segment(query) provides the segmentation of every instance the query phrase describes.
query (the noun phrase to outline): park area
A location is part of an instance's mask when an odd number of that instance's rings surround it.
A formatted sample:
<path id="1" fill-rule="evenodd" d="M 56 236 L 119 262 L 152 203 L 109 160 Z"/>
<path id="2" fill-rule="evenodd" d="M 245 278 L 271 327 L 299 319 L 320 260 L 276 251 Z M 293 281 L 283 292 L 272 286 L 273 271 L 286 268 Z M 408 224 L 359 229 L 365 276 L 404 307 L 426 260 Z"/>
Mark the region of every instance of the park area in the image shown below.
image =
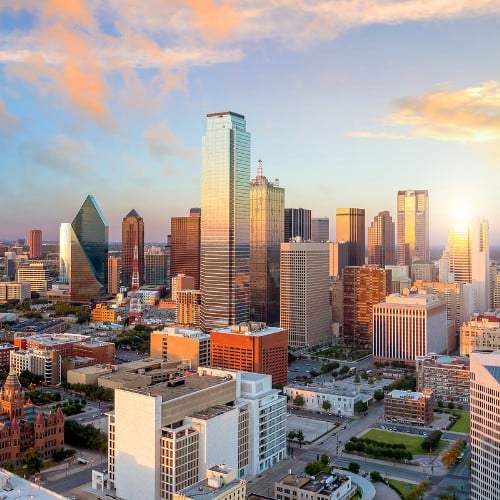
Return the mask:
<path id="1" fill-rule="evenodd" d="M 468 434 L 470 431 L 470 413 L 466 411 L 455 410 L 451 412 L 451 413 L 459 418 L 453 423 L 449 429 L 450 431 Z"/>

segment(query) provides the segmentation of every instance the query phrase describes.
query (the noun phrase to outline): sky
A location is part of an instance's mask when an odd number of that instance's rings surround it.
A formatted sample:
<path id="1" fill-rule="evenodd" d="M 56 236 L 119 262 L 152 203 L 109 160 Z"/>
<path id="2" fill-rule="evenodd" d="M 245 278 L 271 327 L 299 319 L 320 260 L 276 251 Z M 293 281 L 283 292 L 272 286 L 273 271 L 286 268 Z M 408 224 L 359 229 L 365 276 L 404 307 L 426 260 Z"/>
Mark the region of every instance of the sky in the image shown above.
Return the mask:
<path id="1" fill-rule="evenodd" d="M 365 208 L 367 225 L 379 211 L 389 210 L 395 221 L 397 190 L 426 188 L 429 192 L 430 242 L 444 245 L 450 225 L 468 215 L 489 219 L 491 242 L 500 245 L 500 0 L 234 0 L 0 0 L 0 241 L 26 238 L 30 228 L 42 228 L 44 241 L 57 240 L 60 222 L 71 222 L 88 194 L 94 195 L 109 224 L 110 241 L 121 240 L 121 220 L 133 207 L 144 219 L 146 241 L 166 242 L 171 217 L 188 215 L 190 207 L 200 206 L 201 141 L 207 113 L 231 110 L 244 115 L 252 138 L 252 178 L 260 158 L 268 179 L 279 178 L 288 207 L 312 209 L 312 217 L 330 216 L 331 239 L 335 239 L 335 210 L 339 207 Z"/>

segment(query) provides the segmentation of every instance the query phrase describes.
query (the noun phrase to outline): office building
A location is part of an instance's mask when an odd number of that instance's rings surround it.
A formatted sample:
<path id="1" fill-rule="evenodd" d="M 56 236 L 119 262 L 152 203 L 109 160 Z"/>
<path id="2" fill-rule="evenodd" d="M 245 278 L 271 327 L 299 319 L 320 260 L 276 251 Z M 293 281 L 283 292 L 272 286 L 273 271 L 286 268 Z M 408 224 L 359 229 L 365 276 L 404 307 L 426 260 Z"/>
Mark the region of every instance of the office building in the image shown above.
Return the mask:
<path id="1" fill-rule="evenodd" d="M 124 319 L 128 316 L 128 310 L 124 307 L 119 307 L 113 306 L 108 303 L 97 303 L 92 310 L 90 319 L 92 322 L 103 323 L 112 323 L 116 324 L 126 320 Z"/>
<path id="2" fill-rule="evenodd" d="M 296 347 L 311 346 L 330 342 L 331 310 L 329 296 L 329 248 L 328 243 L 315 243 L 300 241 L 293 241 L 281 244 L 280 274 L 280 327 L 289 331 L 289 345 Z"/>
<path id="3" fill-rule="evenodd" d="M 373 305 L 373 360 L 379 362 L 402 362 L 414 366 L 417 356 L 422 356 L 429 353 L 446 354 L 448 350 L 449 335 L 446 312 L 446 304 L 435 295 L 406 290 L 404 295 L 392 294 L 385 298 L 385 302 Z M 454 328 L 452 330 L 454 336 Z"/>
<path id="4" fill-rule="evenodd" d="M 153 331 L 150 338 L 150 351 L 151 357 L 185 362 L 194 370 L 201 366 L 210 366 L 210 335 L 204 333 L 199 330 L 176 327 L 165 327 L 163 330 Z"/>
<path id="5" fill-rule="evenodd" d="M 175 320 L 177 324 L 188 325 L 196 328 L 200 328 L 201 292 L 198 290 L 178 290 L 176 294 L 176 299 Z"/>
<path id="6" fill-rule="evenodd" d="M 414 262 L 411 268 L 411 276 L 412 282 L 418 281 L 429 282 L 437 282 L 437 270 L 436 266 L 433 261 L 429 260 L 421 260 Z"/>
<path id="7" fill-rule="evenodd" d="M 180 290 L 194 290 L 196 289 L 195 285 L 195 281 L 194 277 L 183 274 L 178 274 L 178 275 L 171 277 L 171 297 L 172 301 L 177 301 L 177 292 Z"/>
<path id="8" fill-rule="evenodd" d="M 389 212 L 383 211 L 378 213 L 368 228 L 368 263 L 382 267 L 389 265 L 396 265 L 395 235 L 395 225 Z"/>
<path id="9" fill-rule="evenodd" d="M 43 381 L 50 386 L 55 386 L 61 382 L 61 357 L 57 351 L 50 351 L 39 349 L 34 349 L 24 350 L 20 349 L 15 351 L 10 351 L 10 371 L 14 374 L 19 375 L 26 370 L 33 374 L 43 377 Z"/>
<path id="10" fill-rule="evenodd" d="M 47 291 L 52 288 L 52 278 L 51 280 L 48 267 L 42 262 L 32 262 L 20 263 L 16 272 L 16 281 L 29 283 L 31 287 L 31 292 L 35 292 L 41 295 L 45 295 Z"/>
<path id="11" fill-rule="evenodd" d="M 420 392 L 416 392 L 399 390 L 394 390 L 386 394 L 384 398 L 384 420 L 391 422 L 395 422 L 407 425 L 413 425 L 428 426 L 432 423 L 434 410 L 434 397 L 432 389 L 426 388 Z"/>
<path id="12" fill-rule="evenodd" d="M 134 269 L 134 253 L 137 247 L 137 268 L 139 275 L 139 286 L 145 284 L 144 275 L 144 222 L 142 217 L 137 213 L 134 208 L 123 218 L 122 225 L 121 270 L 121 284 L 130 290 L 132 287 L 132 277 Z"/>
<path id="13" fill-rule="evenodd" d="M 446 402 L 451 402 L 464 405 L 469 405 L 470 367 L 470 363 L 469 358 L 465 357 L 447 356 L 441 356 L 433 354 L 425 356 L 417 356 L 416 361 L 416 387 L 417 391 L 423 391 L 426 387 L 433 390 L 435 400 L 440 400 Z"/>
<path id="14" fill-rule="evenodd" d="M 414 261 L 429 259 L 429 202 L 427 190 L 408 190 L 397 192 L 397 241 L 398 265 L 407 265 L 410 269 Z"/>
<path id="15" fill-rule="evenodd" d="M 202 145 L 201 228 L 201 260 L 200 269 L 201 313 L 200 321 L 202 330 L 207 332 L 215 328 L 219 328 L 248 321 L 249 317 L 249 242 L 250 226 L 249 203 L 250 168 L 250 134 L 246 130 L 245 116 L 231 112 L 207 114 L 206 130 Z"/>
<path id="16" fill-rule="evenodd" d="M 287 475 L 275 482 L 275 498 L 279 500 L 348 500 L 356 495 L 357 489 L 352 483 L 349 476 L 339 473 L 328 473 L 322 472 L 313 477 L 305 474 L 293 475 L 290 471 Z"/>
<path id="17" fill-rule="evenodd" d="M 367 266 L 349 266 L 344 269 L 342 277 L 343 289 L 343 334 L 344 342 L 355 345 L 371 345 L 373 330 L 373 306 L 385 300 L 386 296 L 391 293 L 391 271 L 380 268 L 375 265 Z"/>
<path id="18" fill-rule="evenodd" d="M 489 229 L 486 221 L 475 218 L 471 222 L 458 224 L 454 224 L 450 229 L 446 252 L 449 259 L 449 273 L 455 283 L 471 283 L 474 293 L 474 312 L 482 314 L 489 309 L 490 270 L 489 255 Z"/>
<path id="19" fill-rule="evenodd" d="M 288 332 L 278 327 L 270 327 L 263 323 L 250 322 L 245 324 L 236 325 L 223 329 L 212 330 L 210 334 L 211 366 L 243 371 L 260 373 L 271 375 L 273 385 L 286 385 L 288 381 Z"/>
<path id="20" fill-rule="evenodd" d="M 29 259 L 37 259 L 42 257 L 42 231 L 39 229 L 30 229 L 29 234 Z"/>
<path id="21" fill-rule="evenodd" d="M 318 218 L 311 218 L 311 240 L 314 242 L 326 242 L 330 240 L 329 231 L 330 233 L 329 221 L 329 217 L 322 217 Z"/>
<path id="22" fill-rule="evenodd" d="M 115 295 L 119 293 L 120 289 L 121 258 L 117 257 L 108 257 L 108 281 L 107 288 L 108 295 Z"/>
<path id="23" fill-rule="evenodd" d="M 467 322 L 464 322 L 460 329 L 460 356 L 469 356 L 475 350 L 480 350 L 489 351 L 500 350 L 500 318 L 497 316 L 489 316 L 485 315 L 481 316 L 476 315 Z"/>
<path id="24" fill-rule="evenodd" d="M 5 303 L 10 300 L 18 300 L 21 302 L 31 297 L 31 285 L 26 282 L 0 282 L 0 304 Z"/>
<path id="25" fill-rule="evenodd" d="M 349 265 L 349 244 L 346 242 L 329 242 L 329 276 L 336 278 L 341 278 L 343 269 Z"/>
<path id="26" fill-rule="evenodd" d="M 280 245 L 284 237 L 284 201 L 285 193 L 283 188 L 279 187 L 278 178 L 273 182 L 269 181 L 263 174 L 262 161 L 259 159 L 257 175 L 251 182 L 250 189 L 250 314 L 252 319 L 270 324 L 275 324 L 279 322 Z"/>
<path id="27" fill-rule="evenodd" d="M 390 270 L 392 274 L 392 293 L 403 293 L 403 289 L 410 288 L 412 283 L 409 277 L 409 270 L 408 266 L 394 266 L 386 265 L 385 268 L 386 270 Z"/>
<path id="28" fill-rule="evenodd" d="M 69 285 L 69 281 L 71 273 L 71 250 L 72 228 L 70 223 L 61 223 L 59 233 L 59 283 Z"/>
<path id="29" fill-rule="evenodd" d="M 169 255 L 167 249 L 163 249 L 158 247 L 146 247 L 144 256 L 145 268 L 145 285 L 150 286 L 158 285 L 159 286 L 166 286 L 168 289 L 169 281 L 168 277 L 169 275 Z"/>
<path id="30" fill-rule="evenodd" d="M 171 278 L 180 274 L 185 274 L 194 278 L 194 289 L 200 289 L 200 230 L 201 214 L 200 209 L 191 208 L 189 217 L 171 217 L 171 233 L 170 238 L 171 252 L 170 275 Z"/>
<path id="31" fill-rule="evenodd" d="M 291 239 L 298 237 L 305 241 L 311 240 L 311 210 L 302 208 L 285 208 L 284 215 L 284 242 L 288 242 Z"/>
<path id="32" fill-rule="evenodd" d="M 214 464 L 223 464 L 236 471 L 239 479 L 260 473 L 286 457 L 286 398 L 271 388 L 271 376 L 209 368 L 199 368 L 198 373 L 137 390 L 115 389 L 115 410 L 109 416 L 108 451 L 108 466 L 111 484 L 116 490 L 116 495 L 123 499 L 146 498 L 173 498 L 174 493 L 205 479 L 207 468 Z"/>
<path id="33" fill-rule="evenodd" d="M 361 266 L 365 264 L 365 209 L 355 208 L 336 208 L 336 241 L 339 242 L 343 241 L 348 243 L 348 248 L 349 258 L 348 265 L 353 266 Z"/>
<path id="34" fill-rule="evenodd" d="M 78 213 L 71 224 L 71 249 L 69 283 L 71 298 L 71 302 L 78 302 L 87 303 L 105 296 L 107 292 L 108 231 L 107 223 L 93 196 L 89 195 L 84 202 Z"/>
<path id="35" fill-rule="evenodd" d="M 500 351 L 488 352 L 473 352 L 470 356 L 470 369 L 471 373 L 470 392 L 470 413 L 471 427 L 470 431 L 471 445 L 471 500 L 497 500 L 500 489 L 500 462 L 498 458 L 500 454 L 500 436 L 498 430 L 498 410 L 500 406 Z"/>

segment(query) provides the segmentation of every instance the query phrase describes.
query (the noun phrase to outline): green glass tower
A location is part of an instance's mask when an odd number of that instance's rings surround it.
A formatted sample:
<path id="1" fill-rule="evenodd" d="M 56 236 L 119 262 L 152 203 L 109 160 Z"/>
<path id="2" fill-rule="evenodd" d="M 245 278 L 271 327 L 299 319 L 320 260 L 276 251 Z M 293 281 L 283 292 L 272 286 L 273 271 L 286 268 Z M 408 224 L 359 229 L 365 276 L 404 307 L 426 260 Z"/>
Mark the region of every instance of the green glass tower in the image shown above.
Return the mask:
<path id="1" fill-rule="evenodd" d="M 93 196 L 88 195 L 78 213 L 71 224 L 71 261 L 69 281 L 71 297 L 72 302 L 90 302 L 105 296 L 107 288 L 108 233 L 108 225 Z"/>

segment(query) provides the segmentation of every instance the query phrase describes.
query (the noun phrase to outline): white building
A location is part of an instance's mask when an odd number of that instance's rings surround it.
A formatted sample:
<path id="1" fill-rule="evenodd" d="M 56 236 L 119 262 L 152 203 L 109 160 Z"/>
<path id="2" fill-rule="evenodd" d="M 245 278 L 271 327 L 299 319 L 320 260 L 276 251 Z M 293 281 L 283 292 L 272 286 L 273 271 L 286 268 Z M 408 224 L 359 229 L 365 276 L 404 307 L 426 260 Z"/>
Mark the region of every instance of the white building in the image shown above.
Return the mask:
<path id="1" fill-rule="evenodd" d="M 8 301 L 9 300 L 18 300 L 21 302 L 31 297 L 31 285 L 26 282 L 0 282 L 0 304 Z"/>
<path id="2" fill-rule="evenodd" d="M 471 417 L 471 499 L 476 500 L 497 500 L 500 489 L 500 429 L 499 419 L 500 397 L 500 351 L 486 352 L 473 352 L 470 357 L 471 363 L 470 411 Z"/>
<path id="3" fill-rule="evenodd" d="M 289 345 L 297 347 L 310 346 L 328 342 L 330 341 L 331 308 L 329 298 L 329 244 L 304 242 L 299 239 L 281 245 L 280 270 L 280 327 L 289 331 Z"/>
<path id="4" fill-rule="evenodd" d="M 52 283 L 47 266 L 42 262 L 36 262 L 32 261 L 32 262 L 23 263 L 18 266 L 16 273 L 16 281 L 30 283 L 31 287 L 31 291 L 44 294 L 50 289 L 51 289 Z"/>
<path id="5" fill-rule="evenodd" d="M 49 385 L 55 385 L 61 383 L 61 358 L 59 352 L 55 350 L 35 349 L 10 351 L 10 370 L 18 375 L 22 372 L 26 370 L 34 374 L 44 377 L 44 381 Z"/>
<path id="6" fill-rule="evenodd" d="M 423 356 L 430 352 L 439 354 L 448 353 L 449 336 L 454 336 L 454 325 L 448 322 L 445 302 L 435 295 L 424 293 L 418 293 L 412 289 L 412 291 L 406 290 L 405 294 L 390 294 L 384 302 L 373 306 L 373 355 L 374 361 L 385 362 L 397 361 L 414 364 L 417 356 Z"/>
<path id="7" fill-rule="evenodd" d="M 271 387 L 271 376 L 244 372 L 206 368 L 199 368 L 197 374 L 136 390 L 119 389 L 115 390 L 115 410 L 109 416 L 109 447 L 108 458 L 111 485 L 115 487 L 117 496 L 124 499 L 149 498 L 173 498 L 173 493 L 204 479 L 207 468 L 214 464 L 224 464 L 236 470 L 239 478 L 252 476 L 286 458 L 286 398 Z"/>

